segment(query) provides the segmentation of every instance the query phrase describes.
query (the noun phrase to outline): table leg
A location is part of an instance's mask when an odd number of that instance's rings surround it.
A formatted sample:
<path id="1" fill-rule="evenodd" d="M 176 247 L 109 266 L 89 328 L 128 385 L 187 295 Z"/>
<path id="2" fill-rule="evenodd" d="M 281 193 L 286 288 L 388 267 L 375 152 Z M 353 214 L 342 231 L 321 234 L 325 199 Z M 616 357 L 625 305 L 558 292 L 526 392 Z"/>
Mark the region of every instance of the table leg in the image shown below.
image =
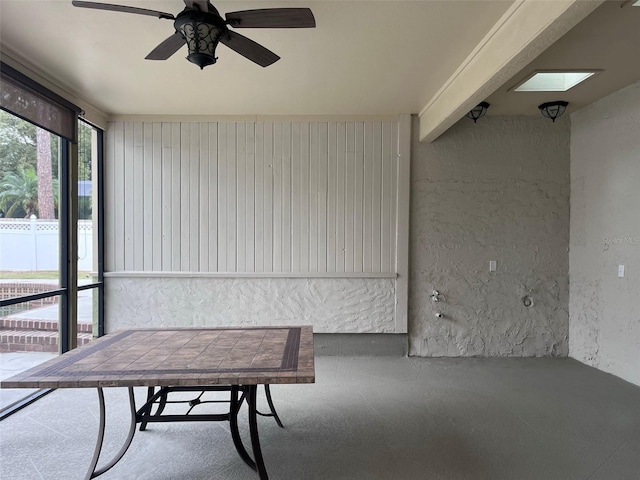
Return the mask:
<path id="1" fill-rule="evenodd" d="M 124 443 L 119 452 L 113 458 L 113 459 L 100 469 L 96 470 L 97 465 L 100 455 L 104 438 L 105 427 L 106 423 L 106 412 L 103 389 L 99 387 L 97 388 L 99 403 L 99 411 L 100 415 L 99 424 L 98 435 L 94 452 L 85 480 L 90 480 L 101 475 L 116 465 L 121 458 L 125 454 L 131 443 L 135 432 L 136 420 L 136 413 L 134 392 L 132 387 L 128 387 L 129 402 L 131 421 L 129 431 Z"/>
<path id="2" fill-rule="evenodd" d="M 256 406 L 257 398 L 257 385 L 247 385 L 248 393 L 249 423 L 250 434 L 253 453 L 259 477 L 260 480 L 268 480 L 267 472 L 264 463 L 260 445 L 257 424 L 257 410 Z"/>
<path id="3" fill-rule="evenodd" d="M 141 418 L 139 430 L 141 431 L 145 431 L 148 423 L 144 418 L 151 416 L 151 411 L 155 403 L 150 400 L 156 395 L 155 391 L 155 387 L 151 386 L 152 387 L 148 387 L 147 394 L 147 401 L 146 406 L 141 409 L 140 412 Z M 167 403 L 167 387 L 160 387 L 158 392 L 160 400 L 156 409 L 155 416 L 160 416 L 164 409 Z"/>
<path id="4" fill-rule="evenodd" d="M 275 409 L 272 399 L 270 391 L 270 387 L 269 384 L 265 384 L 264 387 L 267 400 L 271 413 L 271 416 L 273 416 L 277 424 L 280 428 L 284 428 L 284 427 Z"/>
<path id="5" fill-rule="evenodd" d="M 237 416 L 241 406 L 241 404 L 238 399 L 238 393 L 239 387 L 236 385 L 231 386 L 230 402 L 229 421 L 232 438 L 235 447 L 238 453 L 245 463 L 255 471 L 257 468 L 255 463 L 246 450 L 239 434 Z"/>
<path id="6" fill-rule="evenodd" d="M 148 407 L 144 409 L 143 408 L 142 414 L 145 415 L 149 415 L 152 407 L 152 405 L 150 402 L 151 398 L 154 396 L 155 392 L 155 387 L 151 386 L 147 388 L 147 399 Z M 147 422 L 142 420 L 140 425 L 139 430 L 142 431 L 146 430 Z"/>

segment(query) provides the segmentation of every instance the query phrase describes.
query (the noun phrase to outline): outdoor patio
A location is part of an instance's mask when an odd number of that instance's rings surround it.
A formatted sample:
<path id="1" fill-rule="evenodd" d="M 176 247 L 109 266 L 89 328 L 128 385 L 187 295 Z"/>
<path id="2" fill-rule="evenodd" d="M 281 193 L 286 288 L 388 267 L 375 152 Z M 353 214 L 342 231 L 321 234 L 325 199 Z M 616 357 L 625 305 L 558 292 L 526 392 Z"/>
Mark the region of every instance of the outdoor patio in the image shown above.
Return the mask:
<path id="1" fill-rule="evenodd" d="M 15 313 L 10 313 L 0 314 L 0 352 L 58 352 L 58 330 L 59 308 L 56 297 L 50 297 L 24 305 L 19 304 L 20 309 L 16 309 Z M 78 296 L 78 345 L 82 345 L 90 341 L 92 337 L 93 319 L 93 300 L 91 291 L 79 291 Z M 57 281 L 46 282 L 42 280 L 26 281 L 5 280 L 0 282 L 0 290 L 5 293 L 0 298 L 11 298 L 11 291 L 17 290 L 16 286 L 21 286 L 20 291 L 22 295 L 41 292 L 52 288 Z"/>
<path id="2" fill-rule="evenodd" d="M 0 315 L 0 378 L 4 379 L 58 355 L 58 329 L 59 307 L 57 301 L 38 302 L 31 308 L 19 310 L 14 313 Z M 91 341 L 92 337 L 93 317 L 93 300 L 91 291 L 80 291 L 78 297 L 78 345 L 83 345 Z M 34 390 L 28 389 L 0 389 L 0 410 L 21 399 Z M 33 282 L 9 280 L 0 281 L 0 288 L 10 288 L 15 289 L 15 285 L 27 285 L 35 283 L 38 287 L 47 286 L 46 281 L 38 280 Z"/>

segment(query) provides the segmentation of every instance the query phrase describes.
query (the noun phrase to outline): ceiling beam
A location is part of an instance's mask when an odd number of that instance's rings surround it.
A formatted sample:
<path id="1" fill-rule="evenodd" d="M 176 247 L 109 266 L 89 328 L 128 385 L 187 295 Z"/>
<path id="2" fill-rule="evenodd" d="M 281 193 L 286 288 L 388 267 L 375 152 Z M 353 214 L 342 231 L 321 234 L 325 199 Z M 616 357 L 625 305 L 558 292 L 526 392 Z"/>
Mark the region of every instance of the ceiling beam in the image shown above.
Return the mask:
<path id="1" fill-rule="evenodd" d="M 600 5 L 605 0 L 558 0 L 542 2 L 535 0 L 516 0 L 437 93 L 420 112 L 420 141 L 432 142 L 459 120 L 471 109 L 490 95 Z"/>

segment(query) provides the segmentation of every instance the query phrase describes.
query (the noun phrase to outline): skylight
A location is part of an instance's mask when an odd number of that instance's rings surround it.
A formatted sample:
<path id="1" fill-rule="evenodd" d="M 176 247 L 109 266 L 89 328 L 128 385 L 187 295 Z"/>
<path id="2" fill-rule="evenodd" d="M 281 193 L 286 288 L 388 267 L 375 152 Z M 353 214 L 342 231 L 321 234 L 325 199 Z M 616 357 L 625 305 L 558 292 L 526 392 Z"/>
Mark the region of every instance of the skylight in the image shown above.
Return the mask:
<path id="1" fill-rule="evenodd" d="M 515 88 L 514 91 L 519 92 L 544 91 L 567 91 L 588 78 L 597 73 L 597 71 L 583 71 L 575 72 L 537 72 Z"/>

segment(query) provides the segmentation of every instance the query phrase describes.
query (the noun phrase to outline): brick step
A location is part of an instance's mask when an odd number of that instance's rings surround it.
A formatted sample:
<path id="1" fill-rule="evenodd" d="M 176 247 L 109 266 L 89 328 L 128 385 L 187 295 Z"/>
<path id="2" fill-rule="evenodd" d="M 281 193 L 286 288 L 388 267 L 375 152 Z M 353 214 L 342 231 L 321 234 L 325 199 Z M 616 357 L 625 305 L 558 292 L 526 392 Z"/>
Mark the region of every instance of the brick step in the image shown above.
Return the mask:
<path id="1" fill-rule="evenodd" d="M 51 331 L 23 330 L 2 330 L 0 333 L 0 352 L 58 352 L 58 336 L 57 332 Z M 78 347 L 88 343 L 92 340 L 92 333 L 78 333 L 77 340 Z"/>
<path id="2" fill-rule="evenodd" d="M 49 331 L 58 332 L 58 320 L 23 319 L 17 318 L 0 318 L 0 331 L 5 330 L 24 330 Z M 93 323 L 84 323 L 78 322 L 78 333 L 92 333 Z"/>

